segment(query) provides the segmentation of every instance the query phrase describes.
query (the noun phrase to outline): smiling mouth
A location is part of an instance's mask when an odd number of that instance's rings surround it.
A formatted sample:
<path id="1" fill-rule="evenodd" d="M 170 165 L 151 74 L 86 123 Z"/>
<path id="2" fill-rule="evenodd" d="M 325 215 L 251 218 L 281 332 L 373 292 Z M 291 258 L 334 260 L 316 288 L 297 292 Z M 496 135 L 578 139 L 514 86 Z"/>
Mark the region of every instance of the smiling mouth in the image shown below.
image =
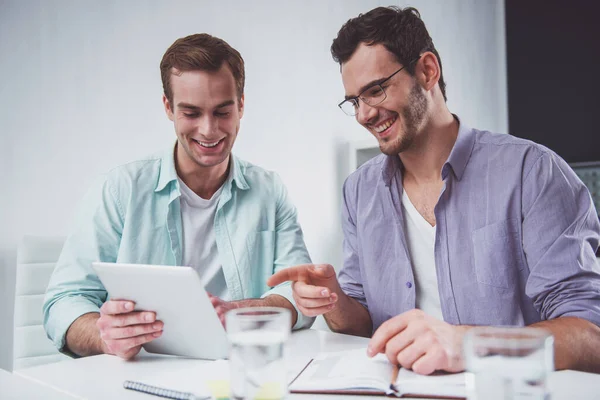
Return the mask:
<path id="1" fill-rule="evenodd" d="M 390 126 L 394 124 L 398 117 L 396 115 L 394 118 L 387 120 L 381 124 L 373 127 L 373 130 L 377 133 L 381 133 L 388 129 Z"/>
<path id="2" fill-rule="evenodd" d="M 191 139 L 195 142 L 201 146 L 207 148 L 213 148 L 215 147 L 223 141 L 225 139 L 221 139 L 217 141 L 213 142 L 203 142 L 195 139 Z"/>

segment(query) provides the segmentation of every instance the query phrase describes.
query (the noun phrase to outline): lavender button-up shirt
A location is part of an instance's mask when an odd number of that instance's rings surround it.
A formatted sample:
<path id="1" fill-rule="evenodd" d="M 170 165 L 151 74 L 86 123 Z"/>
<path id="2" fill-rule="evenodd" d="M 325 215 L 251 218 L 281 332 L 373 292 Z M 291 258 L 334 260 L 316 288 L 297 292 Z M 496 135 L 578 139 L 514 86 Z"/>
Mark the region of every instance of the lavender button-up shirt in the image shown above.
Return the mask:
<path id="1" fill-rule="evenodd" d="M 562 316 L 581 317 L 600 326 L 600 267 L 595 256 L 600 240 L 600 223 L 588 190 L 563 159 L 543 146 L 505 134 L 497 134 L 471 129 L 460 123 L 458 138 L 441 172 L 444 183 L 436 208 L 435 265 L 443 319 L 452 324 L 495 325 L 525 325 Z M 380 155 L 365 164 L 346 179 L 343 191 L 344 264 L 338 276 L 343 291 L 368 308 L 375 330 L 386 320 L 414 308 L 416 287 L 404 230 L 402 206 L 402 169 L 399 157 Z"/>

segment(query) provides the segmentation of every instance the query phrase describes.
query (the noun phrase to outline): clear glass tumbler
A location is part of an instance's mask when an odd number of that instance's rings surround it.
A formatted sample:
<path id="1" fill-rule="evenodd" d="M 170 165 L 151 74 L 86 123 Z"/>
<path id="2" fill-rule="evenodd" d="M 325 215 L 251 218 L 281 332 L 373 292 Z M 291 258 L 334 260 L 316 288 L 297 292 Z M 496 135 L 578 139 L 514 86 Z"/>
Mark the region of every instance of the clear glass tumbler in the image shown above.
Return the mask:
<path id="1" fill-rule="evenodd" d="M 291 327 L 291 314 L 288 309 L 272 307 L 239 308 L 226 313 L 226 322 L 227 332 L 230 343 L 229 361 L 230 365 L 230 383 L 231 399 L 238 400 L 277 400 L 285 398 L 288 392 L 287 388 L 285 356 L 285 344 L 290 335 Z"/>
<path id="2" fill-rule="evenodd" d="M 512 328 L 476 327 L 467 332 L 464 343 L 464 352 L 467 374 L 467 396 L 469 400 L 544 400 L 549 399 L 547 384 L 547 376 L 554 368 L 553 358 L 554 354 L 553 348 L 554 342 L 552 335 L 545 330 L 534 328 Z"/>

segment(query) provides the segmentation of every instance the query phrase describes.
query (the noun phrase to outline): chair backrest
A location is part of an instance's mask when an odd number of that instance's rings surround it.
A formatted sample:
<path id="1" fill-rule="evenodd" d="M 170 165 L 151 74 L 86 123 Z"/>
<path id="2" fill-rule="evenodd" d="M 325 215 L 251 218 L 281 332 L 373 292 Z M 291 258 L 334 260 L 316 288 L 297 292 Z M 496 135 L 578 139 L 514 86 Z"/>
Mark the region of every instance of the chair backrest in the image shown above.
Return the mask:
<path id="1" fill-rule="evenodd" d="M 61 251 L 65 239 L 61 237 L 49 237 L 25 236 L 18 248 L 17 257 L 14 321 L 13 369 L 17 369 L 59 361 L 68 357 L 59 353 L 53 344 L 47 337 L 42 324 L 43 319 L 42 308 L 45 291 Z"/>

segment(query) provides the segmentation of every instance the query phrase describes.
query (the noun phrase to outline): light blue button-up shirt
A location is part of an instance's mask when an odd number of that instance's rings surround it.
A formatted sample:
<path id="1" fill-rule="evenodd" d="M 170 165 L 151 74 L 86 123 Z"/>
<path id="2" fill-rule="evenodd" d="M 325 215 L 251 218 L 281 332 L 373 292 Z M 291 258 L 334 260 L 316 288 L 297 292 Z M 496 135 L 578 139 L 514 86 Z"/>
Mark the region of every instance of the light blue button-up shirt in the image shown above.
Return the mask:
<path id="1" fill-rule="evenodd" d="M 600 223 L 589 192 L 569 166 L 552 151 L 540 145 L 508 135 L 479 131 L 460 124 L 458 138 L 441 172 L 444 186 L 434 211 L 437 223 L 434 252 L 439 294 L 444 320 L 452 324 L 483 325 L 526 325 L 563 316 L 581 317 L 600 326 L 600 268 L 595 256 L 600 240 Z M 380 155 L 362 166 L 347 179 L 344 186 L 343 224 L 345 261 L 339 275 L 342 290 L 367 307 L 375 330 L 385 321 L 415 307 L 414 274 L 403 228 L 405 218 L 402 211 L 402 167 L 399 157 Z"/>
<path id="2" fill-rule="evenodd" d="M 91 262 L 96 261 L 164 265 L 182 265 L 182 227 L 180 207 L 180 190 L 174 163 L 174 152 L 172 147 L 165 153 L 125 164 L 110 171 L 84 200 L 73 231 L 67 239 L 49 284 L 43 306 L 44 326 L 49 337 L 59 349 L 63 350 L 67 328 L 81 315 L 92 312 L 99 312 L 99 308 L 107 299 L 107 292 L 91 268 Z M 295 209 L 278 175 L 241 160 L 231 155 L 231 172 L 223 187 L 214 221 L 216 242 L 228 290 L 233 300 L 264 297 L 273 294 L 282 295 L 295 306 L 290 284 L 286 283 L 271 289 L 265 283 L 268 277 L 279 270 L 291 266 L 310 262 Z M 298 319 L 294 328 L 310 327 L 314 319 L 304 316 L 298 310 Z"/>

